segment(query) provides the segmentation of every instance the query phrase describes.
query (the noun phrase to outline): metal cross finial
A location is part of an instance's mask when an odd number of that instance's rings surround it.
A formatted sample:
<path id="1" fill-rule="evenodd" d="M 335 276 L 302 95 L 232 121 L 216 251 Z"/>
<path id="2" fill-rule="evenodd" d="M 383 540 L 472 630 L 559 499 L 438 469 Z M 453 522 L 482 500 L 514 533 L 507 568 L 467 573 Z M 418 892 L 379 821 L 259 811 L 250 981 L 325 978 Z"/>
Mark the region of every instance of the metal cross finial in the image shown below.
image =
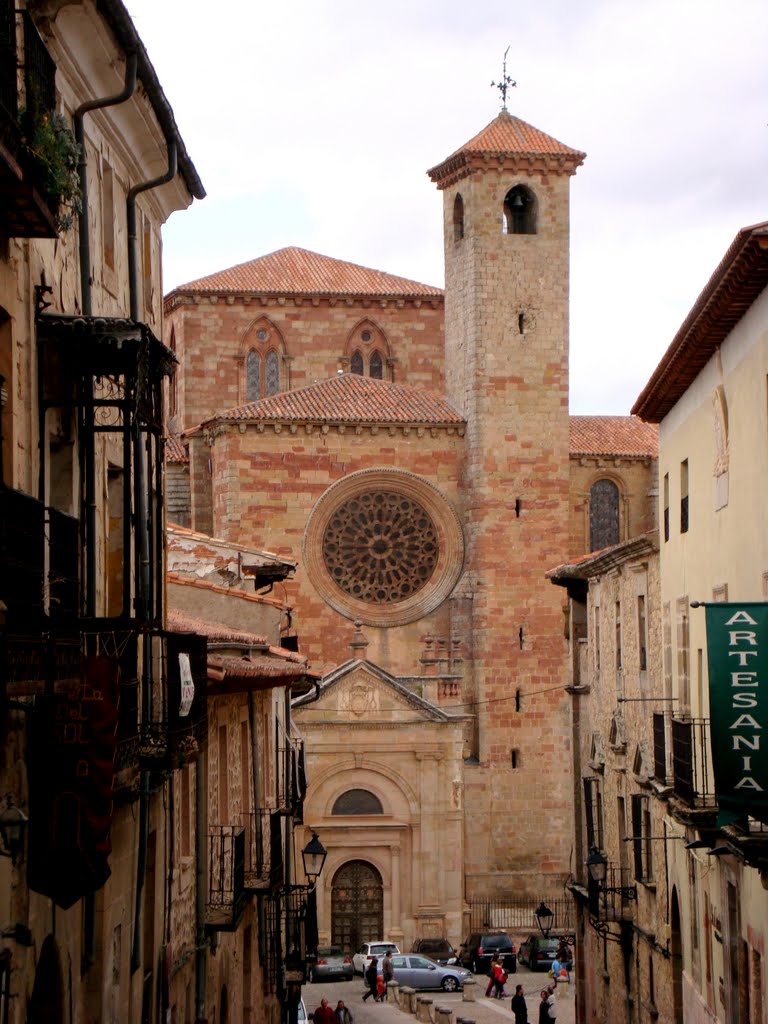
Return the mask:
<path id="1" fill-rule="evenodd" d="M 492 81 L 491 86 L 496 88 L 500 91 L 502 99 L 502 109 L 507 110 L 506 97 L 508 89 L 512 87 L 516 87 L 516 81 L 512 79 L 507 73 L 506 64 L 506 58 L 510 47 L 508 46 L 504 53 L 503 64 L 503 74 L 500 82 Z"/>

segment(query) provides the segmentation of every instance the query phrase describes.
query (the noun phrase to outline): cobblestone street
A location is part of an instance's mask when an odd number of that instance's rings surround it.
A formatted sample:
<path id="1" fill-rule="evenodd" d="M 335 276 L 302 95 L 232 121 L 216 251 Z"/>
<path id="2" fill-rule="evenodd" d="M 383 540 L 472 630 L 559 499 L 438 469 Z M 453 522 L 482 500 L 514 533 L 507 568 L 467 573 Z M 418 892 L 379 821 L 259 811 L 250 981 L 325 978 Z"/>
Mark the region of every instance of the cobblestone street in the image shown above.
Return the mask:
<path id="1" fill-rule="evenodd" d="M 537 1024 L 541 990 L 550 981 L 546 974 L 531 972 L 521 964 L 516 974 L 510 976 L 506 987 L 507 999 L 499 1000 L 484 997 L 486 977 L 477 976 L 475 1001 L 465 1001 L 462 993 L 425 992 L 421 994 L 433 1000 L 432 1010 L 442 1005 L 453 1010 L 453 1024 L 461 1017 L 479 1024 L 496 1024 L 513 1020 L 510 1003 L 516 984 L 523 984 L 528 1008 L 529 1024 Z M 381 1004 L 373 1003 L 372 998 L 364 1003 L 362 997 L 366 990 L 361 978 L 357 977 L 351 982 L 332 982 L 304 985 L 303 996 L 308 1014 L 313 1012 L 324 996 L 334 1008 L 339 999 L 343 999 L 354 1016 L 355 1024 L 373 1024 L 416 1019 L 415 1015 L 401 1010 L 391 1001 Z M 575 1024 L 574 993 L 569 985 L 560 985 L 556 994 L 558 1024 Z"/>

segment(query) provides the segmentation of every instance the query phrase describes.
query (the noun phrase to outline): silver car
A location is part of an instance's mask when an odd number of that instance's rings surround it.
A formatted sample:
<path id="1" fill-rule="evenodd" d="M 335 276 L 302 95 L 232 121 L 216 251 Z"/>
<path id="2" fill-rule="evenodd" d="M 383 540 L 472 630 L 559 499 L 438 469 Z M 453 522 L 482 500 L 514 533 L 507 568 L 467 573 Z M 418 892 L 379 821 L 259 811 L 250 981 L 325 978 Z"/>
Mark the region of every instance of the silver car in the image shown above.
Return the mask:
<path id="1" fill-rule="evenodd" d="M 441 989 L 447 992 L 452 992 L 462 988 L 466 980 L 473 977 L 472 972 L 464 968 L 454 965 L 444 966 L 425 956 L 418 954 L 392 955 L 394 978 L 400 985 L 405 985 L 418 989 Z"/>
<path id="2" fill-rule="evenodd" d="M 348 981 L 353 980 L 354 970 L 352 960 L 350 956 L 344 952 L 340 946 L 326 946 L 317 948 L 315 959 L 308 964 L 309 982 L 317 982 L 331 978 L 341 978 Z"/>

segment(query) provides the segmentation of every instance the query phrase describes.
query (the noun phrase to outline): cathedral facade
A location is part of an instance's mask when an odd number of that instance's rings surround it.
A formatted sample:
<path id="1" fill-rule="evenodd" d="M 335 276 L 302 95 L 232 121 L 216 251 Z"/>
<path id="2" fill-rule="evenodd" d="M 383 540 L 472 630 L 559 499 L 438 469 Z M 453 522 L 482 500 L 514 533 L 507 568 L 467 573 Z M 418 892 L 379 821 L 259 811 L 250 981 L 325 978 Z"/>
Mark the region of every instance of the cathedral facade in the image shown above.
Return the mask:
<path id="1" fill-rule="evenodd" d="M 472 900 L 493 897 L 554 898 L 572 871 L 573 794 L 567 634 L 562 598 L 545 573 L 564 559 L 650 529 L 656 432 L 630 417 L 568 417 L 569 181 L 585 156 L 504 111 L 482 131 L 428 173 L 444 196 L 446 291 L 291 247 L 188 284 L 166 296 L 166 339 L 180 363 L 171 394 L 172 428 L 182 437 L 168 468 L 178 500 L 175 514 L 194 528 L 298 562 L 298 573 L 284 585 L 293 615 L 283 628 L 324 677 L 316 695 L 295 706 L 295 722 L 304 737 L 309 779 L 304 822 L 322 835 L 330 857 L 318 890 L 320 934 L 348 946 L 384 936 L 408 943 L 421 934 L 463 939 Z"/>

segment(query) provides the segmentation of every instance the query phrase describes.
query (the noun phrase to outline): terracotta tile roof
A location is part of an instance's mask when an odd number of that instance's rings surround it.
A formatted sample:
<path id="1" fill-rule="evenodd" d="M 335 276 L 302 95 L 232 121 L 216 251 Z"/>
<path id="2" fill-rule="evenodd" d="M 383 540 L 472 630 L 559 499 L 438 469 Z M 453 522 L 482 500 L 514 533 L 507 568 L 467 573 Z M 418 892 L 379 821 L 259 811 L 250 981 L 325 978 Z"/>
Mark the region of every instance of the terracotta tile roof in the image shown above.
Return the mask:
<path id="1" fill-rule="evenodd" d="M 443 187 L 468 174 L 475 168 L 487 164 L 488 158 L 495 158 L 501 162 L 513 157 L 538 158 L 550 167 L 559 167 L 571 173 L 584 161 L 586 154 L 562 143 L 503 109 L 499 115 L 475 136 L 439 164 L 427 172 L 431 179 Z"/>
<path id="2" fill-rule="evenodd" d="M 165 440 L 165 456 L 167 462 L 185 464 L 189 464 L 189 459 L 188 448 L 177 435 L 169 433 Z"/>
<path id="3" fill-rule="evenodd" d="M 283 393 L 220 413 L 212 420 L 255 421 L 307 421 L 323 423 L 388 423 L 442 425 L 451 426 L 464 424 L 464 420 L 443 398 L 434 392 L 347 373 L 296 390 Z"/>
<path id="4" fill-rule="evenodd" d="M 405 297 L 443 297 L 442 289 L 295 247 L 288 247 L 247 262 L 179 286 L 171 294 L 182 292 L 218 293 L 222 292 L 282 294 Z"/>
<path id="5" fill-rule="evenodd" d="M 658 423 L 667 415 L 768 284 L 768 221 L 740 230 L 704 288 L 633 407 L 632 412 L 651 422 Z"/>
<path id="6" fill-rule="evenodd" d="M 193 587 L 227 596 L 229 598 L 270 605 L 280 608 L 284 608 L 284 602 L 278 599 L 253 593 L 249 593 L 234 587 L 229 587 L 214 583 L 203 579 L 186 577 L 174 572 L 166 572 L 167 583 L 179 586 Z"/>
<path id="7" fill-rule="evenodd" d="M 603 455 L 649 457 L 656 457 L 658 453 L 658 430 L 654 425 L 645 423 L 635 416 L 570 416 L 570 455 Z"/>
<path id="8" fill-rule="evenodd" d="M 568 580 L 587 580 L 619 567 L 630 559 L 658 551 L 658 533 L 654 531 L 602 549 L 579 556 L 548 571 L 545 576 L 558 585 L 565 585 Z"/>
<path id="9" fill-rule="evenodd" d="M 267 649 L 269 645 L 265 637 L 239 630 L 218 622 L 213 622 L 173 609 L 168 610 L 168 625 L 171 630 L 179 632 L 192 632 L 206 637 L 210 643 L 231 644 L 237 646 L 244 646 L 256 648 Z"/>
<path id="10" fill-rule="evenodd" d="M 289 566 L 295 570 L 297 563 L 283 556 L 247 545 L 241 544 L 235 545 L 231 542 L 191 528 L 186 526 L 169 522 L 166 529 L 170 549 L 182 550 L 181 545 L 192 542 L 202 547 L 195 547 L 192 551 L 198 556 L 210 555 L 210 547 L 223 549 L 232 553 L 232 557 L 236 557 L 236 553 L 242 556 L 247 556 L 251 562 L 266 565 L 279 564 Z"/>

